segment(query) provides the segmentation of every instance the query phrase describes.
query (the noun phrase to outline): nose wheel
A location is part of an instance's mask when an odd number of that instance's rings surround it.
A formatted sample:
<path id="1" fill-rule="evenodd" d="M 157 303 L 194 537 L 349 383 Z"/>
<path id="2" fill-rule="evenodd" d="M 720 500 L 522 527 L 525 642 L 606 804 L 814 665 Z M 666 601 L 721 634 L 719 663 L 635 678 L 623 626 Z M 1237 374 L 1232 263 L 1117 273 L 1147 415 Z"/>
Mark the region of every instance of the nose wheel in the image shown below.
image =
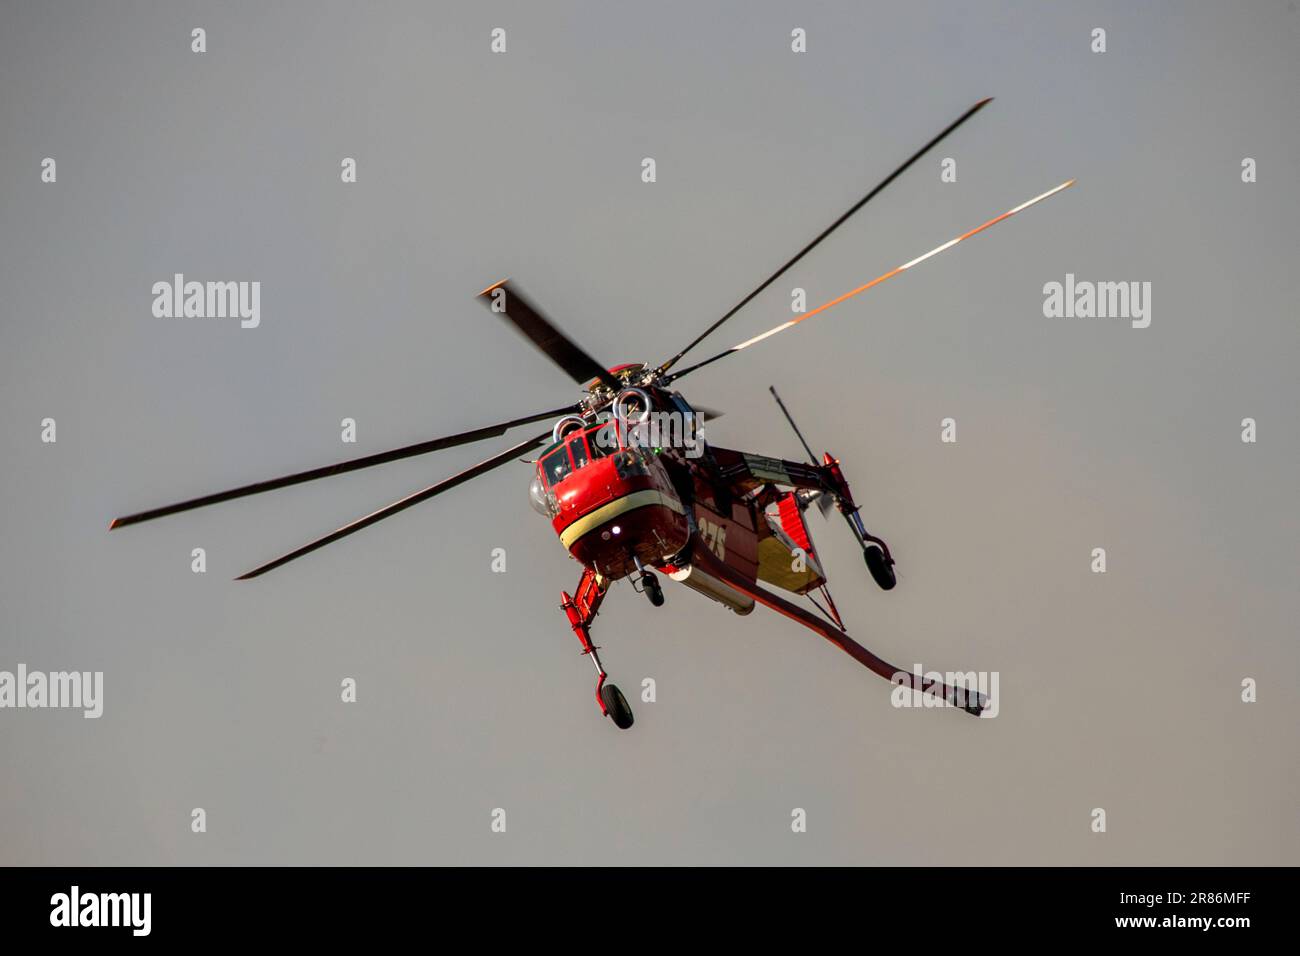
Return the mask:
<path id="1" fill-rule="evenodd" d="M 600 698 L 606 713 L 619 729 L 628 729 L 633 725 L 634 719 L 632 711 L 626 699 L 618 687 L 611 683 L 603 683 L 600 689 Z"/>
<path id="2" fill-rule="evenodd" d="M 665 598 L 660 584 L 656 576 L 652 572 L 646 571 L 641 578 L 642 589 L 647 596 L 651 604 L 656 607 L 661 607 L 665 602 Z"/>
<path id="3" fill-rule="evenodd" d="M 597 647 L 591 640 L 589 628 L 605 595 L 607 582 L 590 568 L 585 568 L 580 582 L 573 595 L 563 591 L 561 606 L 582 646 L 582 654 L 590 658 L 597 676 L 596 699 L 603 715 L 609 716 L 619 729 L 629 729 L 633 723 L 632 711 L 626 699 L 616 685 L 607 682 L 607 675 L 601 662 Z"/>

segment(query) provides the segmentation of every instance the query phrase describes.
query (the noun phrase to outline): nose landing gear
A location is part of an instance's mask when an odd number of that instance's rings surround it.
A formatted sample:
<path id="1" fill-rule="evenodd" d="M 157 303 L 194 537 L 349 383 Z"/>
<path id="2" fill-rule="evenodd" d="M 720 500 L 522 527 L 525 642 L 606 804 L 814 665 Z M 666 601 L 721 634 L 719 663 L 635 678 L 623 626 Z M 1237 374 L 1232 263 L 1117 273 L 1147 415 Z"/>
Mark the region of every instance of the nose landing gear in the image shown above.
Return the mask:
<path id="1" fill-rule="evenodd" d="M 573 596 L 562 591 L 562 608 L 569 620 L 572 629 L 582 644 L 584 656 L 590 656 L 597 675 L 596 701 L 603 715 L 609 716 L 619 729 L 629 729 L 633 723 L 632 711 L 625 697 L 615 684 L 606 683 L 607 675 L 599 658 L 598 647 L 591 641 L 589 629 L 606 592 L 607 581 L 591 569 L 586 568 Z"/>
<path id="2" fill-rule="evenodd" d="M 599 694 L 600 699 L 607 716 L 611 718 L 616 726 L 620 729 L 627 729 L 631 727 L 634 721 L 633 714 L 627 700 L 617 686 L 611 683 L 602 684 Z"/>

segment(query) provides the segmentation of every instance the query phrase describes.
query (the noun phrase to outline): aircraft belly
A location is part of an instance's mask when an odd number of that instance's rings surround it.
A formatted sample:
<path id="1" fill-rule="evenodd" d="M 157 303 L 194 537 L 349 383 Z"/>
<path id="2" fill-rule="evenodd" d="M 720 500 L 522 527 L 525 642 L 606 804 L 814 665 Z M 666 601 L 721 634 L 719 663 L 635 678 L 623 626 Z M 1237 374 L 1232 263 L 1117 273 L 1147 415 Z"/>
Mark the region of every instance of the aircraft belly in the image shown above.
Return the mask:
<path id="1" fill-rule="evenodd" d="M 611 579 L 618 579 L 632 572 L 635 566 L 630 557 L 633 553 L 646 564 L 654 564 L 674 554 L 685 546 L 689 533 L 683 506 L 673 496 L 664 494 L 655 489 L 643 489 L 617 498 L 576 519 L 560 532 L 561 542 L 577 559 Z"/>

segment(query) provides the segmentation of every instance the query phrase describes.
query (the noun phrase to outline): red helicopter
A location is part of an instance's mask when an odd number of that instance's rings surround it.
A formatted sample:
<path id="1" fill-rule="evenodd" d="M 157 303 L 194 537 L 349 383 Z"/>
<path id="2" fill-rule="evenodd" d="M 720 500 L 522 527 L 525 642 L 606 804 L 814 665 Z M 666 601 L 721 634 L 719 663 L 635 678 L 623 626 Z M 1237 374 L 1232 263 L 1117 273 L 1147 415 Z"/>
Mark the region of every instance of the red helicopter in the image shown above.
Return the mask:
<path id="1" fill-rule="evenodd" d="M 657 607 L 665 602 L 657 571 L 743 616 L 761 603 L 818 633 L 880 676 L 979 715 L 987 702 L 973 690 L 952 687 L 895 668 L 849 637 L 830 594 L 804 513 L 815 502 L 824 515 L 833 507 L 844 516 L 875 582 L 885 591 L 895 587 L 894 557 L 885 541 L 867 530 L 838 460 L 827 452 L 818 460 L 774 389 L 772 394 L 810 457 L 804 463 L 719 447 L 703 440 L 702 422 L 718 413 L 692 407 L 673 386 L 678 379 L 810 319 L 1074 184 L 1069 180 L 849 292 L 696 364 L 674 371 L 677 363 L 913 164 L 991 100 L 976 103 L 907 160 L 734 307 L 663 364 L 604 367 L 545 318 L 517 288 L 500 281 L 479 294 L 491 310 L 510 322 L 586 390 L 577 403 L 464 432 L 224 491 L 115 519 L 111 528 L 498 436 L 515 427 L 559 417 L 550 429 L 239 576 L 238 581 L 256 577 L 541 448 L 528 494 L 533 508 L 549 519 L 562 544 L 584 568 L 574 593 L 562 591 L 562 609 L 597 673 L 596 700 L 602 713 L 624 730 L 634 723 L 625 695 L 607 677 L 589 630 L 611 582 L 626 578 Z M 759 585 L 759 581 L 810 600 L 812 611 Z"/>

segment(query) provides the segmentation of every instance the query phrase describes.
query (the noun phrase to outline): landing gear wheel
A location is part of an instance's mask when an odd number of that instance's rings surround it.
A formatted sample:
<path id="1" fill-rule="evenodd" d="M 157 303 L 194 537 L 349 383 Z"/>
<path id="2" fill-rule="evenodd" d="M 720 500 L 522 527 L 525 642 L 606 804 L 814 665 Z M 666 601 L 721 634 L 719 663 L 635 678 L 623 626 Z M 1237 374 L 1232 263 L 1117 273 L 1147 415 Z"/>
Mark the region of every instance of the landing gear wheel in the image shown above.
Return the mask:
<path id="1" fill-rule="evenodd" d="M 631 727 L 634 720 L 632 711 L 626 699 L 617 686 L 611 683 L 606 683 L 601 687 L 600 696 L 608 715 L 619 729 L 627 729 Z"/>
<path id="2" fill-rule="evenodd" d="M 874 545 L 869 545 L 864 550 L 864 556 L 865 562 L 873 578 L 880 588 L 884 590 L 892 590 L 896 584 L 896 577 L 892 567 L 886 559 L 882 550 Z"/>
<path id="3" fill-rule="evenodd" d="M 641 579 L 642 586 L 652 605 L 656 607 L 661 607 L 665 602 L 665 598 L 661 587 L 656 576 L 649 572 L 646 572 Z"/>

